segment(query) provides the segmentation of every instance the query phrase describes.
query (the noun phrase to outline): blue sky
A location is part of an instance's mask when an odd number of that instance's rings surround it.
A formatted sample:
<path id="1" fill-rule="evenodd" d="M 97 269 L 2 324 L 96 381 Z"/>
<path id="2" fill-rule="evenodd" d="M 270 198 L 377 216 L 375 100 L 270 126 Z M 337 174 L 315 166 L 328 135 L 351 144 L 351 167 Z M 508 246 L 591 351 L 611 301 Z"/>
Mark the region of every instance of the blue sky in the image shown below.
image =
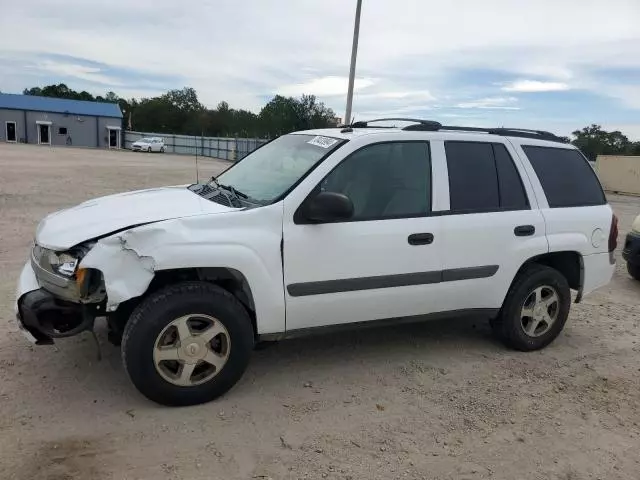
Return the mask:
<path id="1" fill-rule="evenodd" d="M 551 130 L 562 135 L 596 122 L 610 129 L 619 129 L 634 139 L 640 139 L 640 0 L 500 0 L 433 2 L 421 0 L 364 0 L 353 113 L 359 119 L 398 115 L 433 119 L 449 124 L 480 126 L 500 125 Z M 26 87 L 64 82 L 73 88 L 99 94 L 112 90 L 124 97 L 153 96 L 175 87 L 194 86 L 204 104 L 211 107 L 224 99 L 233 107 L 257 111 L 273 94 L 315 94 L 342 117 L 344 109 L 355 0 L 246 0 L 186 1 L 163 0 L 111 1 L 60 0 L 53 9 L 49 0 L 26 0 L 5 4 L 0 19 L 0 91 L 19 92 Z"/>

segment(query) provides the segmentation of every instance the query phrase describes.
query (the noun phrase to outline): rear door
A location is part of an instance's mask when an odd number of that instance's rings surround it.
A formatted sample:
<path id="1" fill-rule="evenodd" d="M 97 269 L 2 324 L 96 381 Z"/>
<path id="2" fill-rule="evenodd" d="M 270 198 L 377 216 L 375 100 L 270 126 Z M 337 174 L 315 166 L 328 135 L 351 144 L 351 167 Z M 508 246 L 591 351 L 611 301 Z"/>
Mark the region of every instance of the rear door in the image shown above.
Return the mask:
<path id="1" fill-rule="evenodd" d="M 499 308 L 517 271 L 527 259 L 548 251 L 544 219 L 537 207 L 537 203 L 523 166 L 510 144 L 497 137 L 495 141 L 487 142 L 459 141 L 444 141 L 448 172 L 450 209 L 442 213 L 444 280 L 449 292 L 444 298 L 447 310 L 484 308 L 489 309 Z"/>
<path id="2" fill-rule="evenodd" d="M 541 212 L 545 219 L 549 247 L 550 251 L 576 251 L 582 255 L 584 276 L 582 290 L 585 294 L 609 282 L 614 268 L 614 258 L 608 251 L 608 239 L 612 221 L 613 212 L 608 204 L 602 188 L 594 171 L 580 151 L 569 145 L 527 140 L 513 140 L 519 152 L 528 162 L 524 162 L 531 171 L 532 184 L 537 193 Z"/>

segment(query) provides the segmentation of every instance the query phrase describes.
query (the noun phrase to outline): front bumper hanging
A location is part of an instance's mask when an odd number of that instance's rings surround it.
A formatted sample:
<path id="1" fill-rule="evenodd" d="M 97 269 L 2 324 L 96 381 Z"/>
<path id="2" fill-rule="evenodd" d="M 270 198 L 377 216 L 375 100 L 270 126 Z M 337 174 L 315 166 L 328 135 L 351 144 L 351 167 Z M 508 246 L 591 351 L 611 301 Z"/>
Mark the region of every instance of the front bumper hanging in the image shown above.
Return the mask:
<path id="1" fill-rule="evenodd" d="M 48 292 L 39 288 L 24 295 L 18 301 L 18 308 L 17 319 L 21 327 L 34 337 L 36 344 L 53 344 L 53 339 L 68 337 L 78 334 L 86 330 L 92 330 L 97 311 L 95 305 L 82 305 L 58 299 Z"/>

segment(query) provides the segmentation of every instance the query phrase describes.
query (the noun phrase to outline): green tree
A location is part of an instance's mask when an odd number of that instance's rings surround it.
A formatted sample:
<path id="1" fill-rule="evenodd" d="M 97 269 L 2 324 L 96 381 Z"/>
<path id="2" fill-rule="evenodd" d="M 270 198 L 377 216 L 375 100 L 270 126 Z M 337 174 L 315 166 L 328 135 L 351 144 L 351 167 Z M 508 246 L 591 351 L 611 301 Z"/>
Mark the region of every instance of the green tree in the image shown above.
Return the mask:
<path id="1" fill-rule="evenodd" d="M 206 109 L 200 102 L 195 89 L 188 87 L 171 90 L 159 96 L 148 98 L 125 100 L 111 90 L 104 95 L 95 96 L 85 91 L 78 92 L 61 83 L 42 87 L 34 87 L 23 90 L 24 94 L 93 101 L 117 103 L 122 111 L 126 127 L 140 131 L 181 134 L 216 136 L 234 136 L 243 137 L 266 136 L 271 137 L 298 130 L 327 127 L 334 124 L 334 112 L 312 95 L 303 95 L 299 100 L 292 97 L 276 96 L 263 107 L 258 115 L 248 110 L 238 110 L 231 108 L 227 102 L 221 101 L 215 109 Z"/>
<path id="2" fill-rule="evenodd" d="M 608 132 L 602 129 L 600 125 L 594 124 L 573 132 L 574 139 L 572 143 L 579 148 L 592 161 L 596 159 L 597 155 L 601 154 L 605 155 L 620 154 L 626 153 L 631 145 L 629 139 L 619 131 Z"/>
<path id="3" fill-rule="evenodd" d="M 283 134 L 298 130 L 303 130 L 315 128 L 323 128 L 334 125 L 335 114 L 331 109 L 326 107 L 322 102 L 318 102 L 315 96 L 311 95 L 303 95 L 299 100 L 292 97 L 284 97 L 278 95 L 265 105 L 259 115 L 261 124 L 265 134 L 269 136 L 274 136 Z"/>

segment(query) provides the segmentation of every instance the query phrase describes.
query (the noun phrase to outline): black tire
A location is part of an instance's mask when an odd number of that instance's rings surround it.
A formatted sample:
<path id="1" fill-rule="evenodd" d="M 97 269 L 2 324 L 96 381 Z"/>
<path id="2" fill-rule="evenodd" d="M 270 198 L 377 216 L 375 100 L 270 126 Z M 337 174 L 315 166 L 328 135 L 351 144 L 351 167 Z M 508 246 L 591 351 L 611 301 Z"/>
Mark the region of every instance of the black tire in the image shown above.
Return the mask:
<path id="1" fill-rule="evenodd" d="M 627 262 L 627 269 L 630 276 L 636 280 L 640 281 L 640 264 L 633 264 L 629 262 Z"/>
<path id="2" fill-rule="evenodd" d="M 241 303 L 227 291 L 215 285 L 202 282 L 186 282 L 169 286 L 150 295 L 135 309 L 125 328 L 122 340 L 122 361 L 132 382 L 141 393 L 151 400 L 166 406 L 183 406 L 199 404 L 213 400 L 228 391 L 242 376 L 248 364 L 254 344 L 254 334 L 250 317 Z M 205 383 L 187 387 L 175 385 L 165 380 L 157 371 L 153 357 L 154 346 L 158 336 L 169 323 L 178 318 L 190 314 L 205 314 L 216 318 L 226 329 L 230 338 L 229 357 L 219 373 Z"/>
<path id="3" fill-rule="evenodd" d="M 147 151 L 148 153 L 152 153 L 152 148 L 150 147 L 148 147 Z"/>
<path id="4" fill-rule="evenodd" d="M 567 280 L 562 274 L 553 268 L 537 264 L 533 264 L 524 268 L 515 279 L 509 291 L 497 318 L 492 321 L 491 325 L 497 337 L 509 347 L 521 351 L 532 351 L 544 348 L 558 336 L 564 327 L 569 314 L 571 301 L 570 290 Z M 554 289 L 558 296 L 557 317 L 549 329 L 544 334 L 535 337 L 527 334 L 522 323 L 521 313 L 524 303 L 534 290 L 542 286 L 548 286 Z"/>
<path id="5" fill-rule="evenodd" d="M 160 151 L 161 153 L 165 153 L 165 147 L 161 147 Z"/>

